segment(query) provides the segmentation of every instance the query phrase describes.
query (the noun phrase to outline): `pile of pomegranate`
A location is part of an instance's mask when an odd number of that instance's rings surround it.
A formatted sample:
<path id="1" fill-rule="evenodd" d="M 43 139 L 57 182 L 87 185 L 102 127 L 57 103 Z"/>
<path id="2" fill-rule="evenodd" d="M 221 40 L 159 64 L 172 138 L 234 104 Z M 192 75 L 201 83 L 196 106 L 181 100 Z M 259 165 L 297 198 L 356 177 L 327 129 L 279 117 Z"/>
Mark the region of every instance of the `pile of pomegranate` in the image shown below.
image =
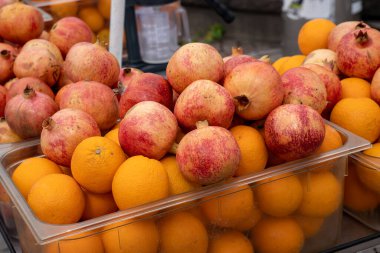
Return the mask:
<path id="1" fill-rule="evenodd" d="M 325 133 L 323 118 L 328 119 L 332 108 L 340 100 L 341 90 L 339 75 L 360 77 L 371 80 L 380 64 L 380 32 L 365 24 L 354 22 L 338 25 L 329 38 L 330 49 L 318 49 L 307 57 L 303 66 L 290 69 L 281 76 L 266 58 L 256 59 L 238 50 L 224 59 L 213 46 L 203 43 L 189 43 L 179 48 L 169 60 L 166 70 L 166 77 L 132 68 L 121 68 L 113 55 L 100 45 L 92 43 L 93 36 L 88 26 L 79 19 L 70 17 L 59 19 L 49 32 L 44 32 L 44 23 L 40 13 L 33 7 L 22 3 L 9 1 L 0 11 L 0 112 L 8 124 L 0 134 L 4 136 L 17 136 L 14 140 L 33 138 L 40 138 L 43 153 L 52 160 L 63 166 L 69 166 L 73 150 L 85 138 L 106 133 L 120 121 L 119 142 L 127 156 L 141 155 L 159 160 L 169 153 L 175 153 L 180 170 L 188 180 L 203 185 L 213 184 L 231 178 L 238 168 L 240 157 L 239 146 L 229 130 L 233 125 L 244 124 L 263 128 L 263 137 L 270 153 L 278 161 L 289 161 L 305 157 L 313 153 L 322 143 Z M 23 17 L 22 29 L 14 29 L 19 17 Z M 376 101 L 380 100 L 380 92 L 374 89 L 372 93 Z"/>

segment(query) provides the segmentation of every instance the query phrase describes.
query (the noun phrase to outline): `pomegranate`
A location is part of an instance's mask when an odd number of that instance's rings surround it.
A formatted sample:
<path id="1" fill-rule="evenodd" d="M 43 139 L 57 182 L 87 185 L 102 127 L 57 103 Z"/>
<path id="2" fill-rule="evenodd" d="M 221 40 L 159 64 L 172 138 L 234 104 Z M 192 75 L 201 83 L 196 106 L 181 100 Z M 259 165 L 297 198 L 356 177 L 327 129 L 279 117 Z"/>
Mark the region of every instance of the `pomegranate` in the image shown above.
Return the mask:
<path id="1" fill-rule="evenodd" d="M 231 55 L 223 57 L 223 62 L 225 63 L 230 59 L 235 56 L 239 55 L 243 55 L 244 51 L 242 47 L 232 47 L 231 50 Z"/>
<path id="2" fill-rule="evenodd" d="M 283 103 L 284 91 L 281 82 L 281 78 L 277 71 L 268 63 L 259 61 L 255 62 L 250 62 L 241 64 L 234 68 L 229 75 L 227 75 L 224 81 L 224 86 L 231 94 L 234 100 L 237 114 L 241 117 L 248 120 L 255 120 L 263 118 L 272 110 Z"/>
<path id="3" fill-rule="evenodd" d="M 307 64 L 302 66 L 315 72 L 319 77 L 324 84 L 326 89 L 327 95 L 326 100 L 327 98 L 327 104 L 325 108 L 322 112 L 322 116 L 327 119 L 329 119 L 329 116 L 332 109 L 335 105 L 341 98 L 342 94 L 342 87 L 339 79 L 337 75 L 336 75 L 331 71 L 319 65 L 315 64 Z"/>
<path id="4" fill-rule="evenodd" d="M 45 94 L 37 91 L 27 86 L 24 90 L 23 94 L 17 95 L 7 102 L 5 109 L 5 117 L 9 125 L 14 132 L 19 136 L 24 139 L 29 138 L 36 137 L 40 136 L 42 129 L 42 123 L 45 119 L 49 117 L 58 111 L 58 106 L 52 98 Z"/>
<path id="5" fill-rule="evenodd" d="M 207 120 L 210 126 L 220 126 L 226 128 L 230 127 L 234 114 L 235 108 L 232 96 L 230 94 L 224 87 L 210 80 L 197 80 L 192 83 L 179 95 L 174 108 L 174 113 L 180 125 L 184 129 L 189 130 L 196 129 L 196 122 Z"/>
<path id="6" fill-rule="evenodd" d="M 166 107 L 154 101 L 144 101 L 139 103 L 138 103 L 130 109 L 120 123 L 119 134 L 119 142 L 121 147 L 128 156 L 140 155 L 159 160 L 171 149 L 176 137 L 178 126 L 177 121 L 173 113 Z"/>
<path id="7" fill-rule="evenodd" d="M 8 91 L 4 86 L 0 85 L 0 117 L 4 117 L 4 112 L 6 104 L 6 99 Z"/>
<path id="8" fill-rule="evenodd" d="M 8 101 L 15 96 L 24 92 L 24 90 L 27 86 L 35 90 L 36 91 L 41 92 L 47 95 L 53 99 L 54 99 L 54 94 L 51 88 L 46 84 L 42 81 L 34 77 L 25 77 L 15 80 L 13 83 L 10 87 L 7 93 L 6 101 Z"/>
<path id="9" fill-rule="evenodd" d="M 328 39 L 328 48 L 331 50 L 336 51 L 338 45 L 343 36 L 355 30 L 361 29 L 364 28 L 369 28 L 371 27 L 367 24 L 361 21 L 348 21 L 340 23 L 338 25 L 333 28 L 329 34 Z"/>
<path id="10" fill-rule="evenodd" d="M 203 43 L 188 43 L 181 47 L 173 54 L 168 63 L 166 70 L 166 75 L 170 84 L 176 92 L 180 93 L 189 85 L 194 81 L 202 79 L 210 80 L 216 82 L 221 81 L 224 76 L 224 63 L 222 57 L 219 53 L 213 46 Z"/>
<path id="11" fill-rule="evenodd" d="M 18 0 L 0 0 L 0 8 L 1 8 L 6 5 L 18 2 Z"/>
<path id="12" fill-rule="evenodd" d="M 309 106 L 301 104 L 286 104 L 278 107 L 269 114 L 264 125 L 264 139 L 269 151 L 279 158 L 288 161 L 297 159 L 308 156 L 312 153 L 322 144 L 325 133 L 325 125 L 323 119 L 320 114 Z"/>
<path id="13" fill-rule="evenodd" d="M 94 118 L 98 125 L 100 130 L 106 130 L 112 127 L 116 122 L 119 116 L 119 110 L 117 98 L 111 88 L 103 84 L 93 81 L 81 81 L 76 83 L 68 84 L 62 94 L 61 94 L 59 107 L 60 109 L 69 108 L 81 109 L 89 114 Z"/>
<path id="14" fill-rule="evenodd" d="M 8 44 L 4 43 L 0 43 L 0 84 L 6 82 L 13 77 L 14 77 L 13 69 L 13 65 L 17 55 L 17 49 L 12 46 Z"/>
<path id="15" fill-rule="evenodd" d="M 126 113 L 131 107 L 139 102 L 144 101 L 154 101 L 159 103 L 165 106 L 170 109 L 172 109 L 173 97 L 173 92 L 171 87 L 167 80 L 160 75 L 151 73 L 142 73 L 134 76 L 130 81 L 124 92 L 120 98 L 119 106 L 120 114 L 120 118 L 123 118 Z"/>
<path id="16" fill-rule="evenodd" d="M 11 79 L 4 84 L 4 87 L 8 89 L 9 91 L 10 87 L 20 78 L 13 78 Z"/>
<path id="17" fill-rule="evenodd" d="M 41 141 L 40 145 L 43 153 L 48 158 L 58 164 L 64 166 L 69 167 L 71 162 L 72 155 L 77 145 L 83 140 L 89 137 L 96 136 L 100 136 L 101 134 L 96 122 L 88 113 L 78 109 L 68 108 L 58 111 L 50 117 L 44 120 L 42 124 Z"/>
<path id="18" fill-rule="evenodd" d="M 66 73 L 65 72 L 64 67 L 62 66 L 60 75 L 59 79 L 56 84 L 58 89 L 60 89 L 64 86 L 68 84 L 73 83 L 68 77 Z"/>
<path id="19" fill-rule="evenodd" d="M 126 67 L 128 68 L 122 68 L 120 69 L 118 87 L 120 91 L 120 94 L 122 94 L 132 80 L 139 75 L 143 73 L 144 72 L 136 68 Z"/>
<path id="20" fill-rule="evenodd" d="M 339 70 L 337 66 L 337 57 L 336 52 L 333 51 L 329 49 L 316 49 L 308 54 L 305 59 L 303 63 L 303 65 L 310 64 L 317 64 L 322 66 L 332 71 L 337 75 L 341 74 L 340 73 Z"/>
<path id="21" fill-rule="evenodd" d="M 44 21 L 42 15 L 38 10 L 38 9 L 32 6 L 24 4 L 20 2 L 16 2 L 5 6 L 0 9 L 0 36 L 6 40 L 18 44 L 23 44 L 30 40 L 34 39 L 39 37 L 42 32 L 44 28 Z"/>
<path id="22" fill-rule="evenodd" d="M 70 48 L 69 52 L 67 53 L 64 65 L 65 72 L 67 76 L 71 81 L 76 82 L 84 80 L 91 81 L 96 81 L 104 84 L 111 87 L 117 84 L 120 70 L 119 64 L 116 58 L 106 49 L 99 45 L 86 42 L 79 42 Z"/>
<path id="23" fill-rule="evenodd" d="M 58 20 L 52 27 L 49 34 L 49 41 L 56 45 L 60 50 L 64 58 L 71 47 L 75 44 L 79 42 L 92 42 L 93 38 L 93 34 L 91 28 L 82 20 L 76 17 L 65 17 Z"/>
<path id="24" fill-rule="evenodd" d="M 207 121 L 197 123 L 197 129 L 191 131 L 183 137 L 176 150 L 176 160 L 182 173 L 188 181 L 203 185 L 208 185 L 219 182 L 225 179 L 232 177 L 235 173 L 238 167 L 240 160 L 240 149 L 235 139 L 231 133 L 224 128 L 216 126 L 207 126 Z"/>
<path id="25" fill-rule="evenodd" d="M 232 71 L 232 69 L 239 65 L 243 63 L 250 62 L 254 62 L 258 60 L 252 57 L 252 56 L 241 54 L 233 56 L 225 62 L 224 67 L 225 71 L 224 72 L 226 77 L 231 71 Z"/>
<path id="26" fill-rule="evenodd" d="M 50 36 L 48 32 L 44 30 L 43 30 L 41 34 L 38 38 L 41 39 L 49 41 L 47 40 L 49 40 L 49 36 Z"/>
<path id="27" fill-rule="evenodd" d="M 14 63 L 13 71 L 18 78 L 27 77 L 34 77 L 39 79 L 44 82 L 51 87 L 58 81 L 60 75 L 61 67 L 63 63 L 63 59 L 59 50 L 55 45 L 48 41 L 40 39 L 33 39 L 35 40 L 28 41 L 23 47 L 16 59 Z"/>
<path id="28" fill-rule="evenodd" d="M 307 105 L 311 107 L 321 114 L 325 108 L 327 104 L 327 93 L 325 85 L 316 73 L 311 70 L 304 67 L 297 67 L 291 69 L 287 71 L 281 76 L 282 84 L 285 90 L 284 104 L 302 104 Z"/>
<path id="29" fill-rule="evenodd" d="M 380 32 L 375 29 L 370 28 L 366 28 L 353 31 L 347 34 L 342 38 L 337 47 L 337 64 L 340 71 L 344 74 L 348 76 L 352 76 L 367 79 L 371 79 L 376 71 L 380 65 Z"/>
<path id="30" fill-rule="evenodd" d="M 370 92 L 371 98 L 375 101 L 380 105 L 380 68 L 378 68 L 378 69 L 375 73 L 372 79 L 370 88 Z"/>
<path id="31" fill-rule="evenodd" d="M 15 142 L 22 141 L 22 138 L 15 133 L 9 126 L 4 117 L 0 118 L 0 143 L 11 143 Z"/>

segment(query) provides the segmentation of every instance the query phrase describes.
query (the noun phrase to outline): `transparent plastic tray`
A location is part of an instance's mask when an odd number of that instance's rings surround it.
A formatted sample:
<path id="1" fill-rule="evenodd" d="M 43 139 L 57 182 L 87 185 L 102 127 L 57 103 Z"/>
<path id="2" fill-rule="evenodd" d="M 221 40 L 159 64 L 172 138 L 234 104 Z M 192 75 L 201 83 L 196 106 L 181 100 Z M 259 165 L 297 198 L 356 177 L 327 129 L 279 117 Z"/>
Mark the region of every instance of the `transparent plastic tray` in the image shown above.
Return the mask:
<path id="1" fill-rule="evenodd" d="M 235 178 L 227 182 L 223 182 L 205 187 L 190 192 L 177 195 L 129 209 L 73 224 L 63 225 L 54 225 L 45 223 L 36 218 L 24 199 L 11 180 L 12 172 L 21 161 L 29 157 L 42 156 L 38 141 L 31 141 L 27 143 L 23 143 L 1 151 L 0 162 L 0 180 L 14 205 L 12 208 L 21 246 L 29 252 L 43 252 L 45 247 L 57 247 L 69 238 L 89 231 L 93 236 L 107 232 L 102 230 L 105 226 L 132 219 L 136 220 L 145 219 L 156 219 L 164 217 L 178 211 L 189 210 L 197 206 L 202 202 L 203 198 L 244 185 L 248 185 L 253 189 L 262 183 L 262 180 L 270 181 L 282 178 L 310 172 L 326 165 L 325 161 L 332 165 L 331 170 L 343 187 L 343 179 L 346 172 L 348 155 L 371 147 L 369 142 L 329 122 L 326 122 L 337 130 L 344 139 L 344 145 L 337 149 L 327 152 L 268 168 L 261 172 Z M 302 252 L 317 252 L 334 245 L 339 235 L 342 215 L 342 204 L 333 214 L 326 219 L 320 233 L 305 242 Z M 120 229 L 119 226 L 113 229 Z"/>
<path id="2" fill-rule="evenodd" d="M 350 209 L 346 207 L 344 209 L 345 212 L 360 222 L 368 227 L 380 232 L 380 202 L 375 209 L 367 211 L 361 212 L 355 211 Z M 348 158 L 353 160 L 351 161 L 360 165 L 363 169 L 374 170 L 380 173 L 380 158 L 378 158 L 366 155 L 360 152 L 353 154 Z M 379 197 L 380 199 L 380 194 Z"/>

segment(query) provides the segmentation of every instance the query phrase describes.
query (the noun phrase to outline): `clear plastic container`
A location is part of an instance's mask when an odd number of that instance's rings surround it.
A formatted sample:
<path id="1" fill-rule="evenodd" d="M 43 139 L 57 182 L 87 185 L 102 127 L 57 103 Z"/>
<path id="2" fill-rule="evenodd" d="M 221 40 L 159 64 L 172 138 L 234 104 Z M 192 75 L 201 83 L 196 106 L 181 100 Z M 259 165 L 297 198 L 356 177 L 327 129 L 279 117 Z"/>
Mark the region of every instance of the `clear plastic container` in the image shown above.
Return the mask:
<path id="1" fill-rule="evenodd" d="M 346 181 L 346 188 L 350 188 L 350 192 L 346 194 L 344 209 L 345 212 L 363 224 L 377 231 L 380 231 L 380 187 L 378 187 L 380 184 L 380 158 L 373 157 L 360 152 L 358 152 L 349 156 L 349 160 L 348 167 L 349 165 L 348 178 L 351 179 Z M 372 185 L 367 186 L 368 183 Z"/>
<path id="2" fill-rule="evenodd" d="M 21 247 L 27 253 L 56 252 L 64 252 L 70 247 L 78 248 L 84 245 L 89 245 L 84 252 L 109 252 L 102 251 L 104 247 L 113 246 L 123 250 L 130 241 L 137 240 L 142 247 L 148 245 L 148 241 L 158 247 L 164 247 L 165 242 L 172 241 L 174 246 L 181 246 L 181 242 L 190 240 L 187 236 L 205 241 L 215 238 L 216 234 L 233 230 L 239 232 L 245 240 L 255 247 L 264 241 L 269 245 L 279 243 L 284 238 L 259 240 L 266 224 L 284 220 L 291 227 L 296 227 L 297 246 L 301 252 L 319 252 L 334 245 L 339 235 L 342 213 L 343 178 L 346 172 L 348 155 L 355 153 L 370 147 L 369 142 L 331 123 L 327 122 L 340 132 L 344 140 L 344 145 L 338 149 L 268 168 L 263 171 L 205 187 L 190 192 L 177 195 L 129 209 L 73 224 L 63 225 L 54 225 L 45 223 L 36 218 L 24 199 L 11 180 L 12 172 L 21 161 L 29 157 L 42 155 L 38 143 L 34 142 L 24 143 L 19 146 L 4 150 L 0 158 L 0 180 L 13 203 L 12 209 Z M 322 195 L 313 195 L 312 200 L 320 201 L 331 196 L 335 196 L 334 208 L 327 208 L 328 204 L 317 204 L 317 208 L 310 208 L 297 206 L 297 209 L 280 214 L 281 218 L 271 218 L 260 204 L 258 193 L 262 187 L 273 185 L 286 180 L 299 181 L 302 188 L 303 199 L 325 189 L 327 184 L 315 184 L 315 178 L 325 174 L 335 186 L 335 195 L 330 190 Z M 127 233 L 129 229 L 134 230 L 137 225 L 145 222 L 158 229 L 150 233 L 146 233 L 144 238 L 139 240 L 138 233 Z M 172 222 L 176 227 L 171 230 L 170 236 L 166 235 L 163 228 L 177 217 L 182 217 L 179 222 Z M 316 223 L 304 217 L 315 210 L 319 211 Z M 247 201 L 235 201 L 245 198 L 241 196 L 250 196 Z M 269 230 L 279 228 L 274 225 L 269 225 Z M 241 215 L 245 212 L 250 215 L 243 219 Z M 281 225 L 279 231 L 287 231 Z M 191 233 L 193 226 L 198 228 Z M 189 219 L 189 223 L 181 222 Z M 275 200 L 268 197 L 267 201 Z M 228 215 L 232 210 L 232 216 Z M 286 236 L 292 234 L 286 232 Z M 290 196 L 294 195 L 292 191 Z"/>

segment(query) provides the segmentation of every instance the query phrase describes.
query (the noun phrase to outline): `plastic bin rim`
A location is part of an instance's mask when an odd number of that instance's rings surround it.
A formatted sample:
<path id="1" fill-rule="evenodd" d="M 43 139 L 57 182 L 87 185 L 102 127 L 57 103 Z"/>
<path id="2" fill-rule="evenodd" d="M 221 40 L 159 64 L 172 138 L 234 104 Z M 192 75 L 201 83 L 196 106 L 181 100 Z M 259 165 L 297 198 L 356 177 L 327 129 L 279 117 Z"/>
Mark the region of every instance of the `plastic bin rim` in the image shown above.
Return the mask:
<path id="1" fill-rule="evenodd" d="M 328 121 L 324 121 L 328 124 L 333 127 L 347 139 L 344 145 L 339 148 L 320 154 L 313 155 L 294 161 L 271 167 L 260 172 L 235 178 L 227 183 L 224 182 L 204 187 L 198 190 L 171 196 L 167 198 L 125 210 L 120 211 L 85 221 L 66 225 L 56 225 L 45 223 L 36 218 L 24 199 L 16 188 L 2 163 L 3 159 L 9 154 L 19 149 L 35 146 L 39 144 L 39 140 L 34 140 L 0 150 L 0 181 L 3 185 L 24 221 L 30 229 L 38 244 L 43 245 L 67 238 L 67 237 L 93 230 L 116 222 L 134 218 L 149 214 L 153 214 L 158 211 L 188 203 L 219 192 L 236 187 L 253 183 L 269 178 L 290 173 L 299 173 L 309 170 L 310 166 L 314 166 L 323 162 L 355 153 L 371 147 L 371 143 L 364 139 Z"/>
<path id="2" fill-rule="evenodd" d="M 350 155 L 350 157 L 359 163 L 371 169 L 372 169 L 376 170 L 380 172 L 380 158 L 375 157 L 367 155 L 361 152 L 360 152 Z"/>

